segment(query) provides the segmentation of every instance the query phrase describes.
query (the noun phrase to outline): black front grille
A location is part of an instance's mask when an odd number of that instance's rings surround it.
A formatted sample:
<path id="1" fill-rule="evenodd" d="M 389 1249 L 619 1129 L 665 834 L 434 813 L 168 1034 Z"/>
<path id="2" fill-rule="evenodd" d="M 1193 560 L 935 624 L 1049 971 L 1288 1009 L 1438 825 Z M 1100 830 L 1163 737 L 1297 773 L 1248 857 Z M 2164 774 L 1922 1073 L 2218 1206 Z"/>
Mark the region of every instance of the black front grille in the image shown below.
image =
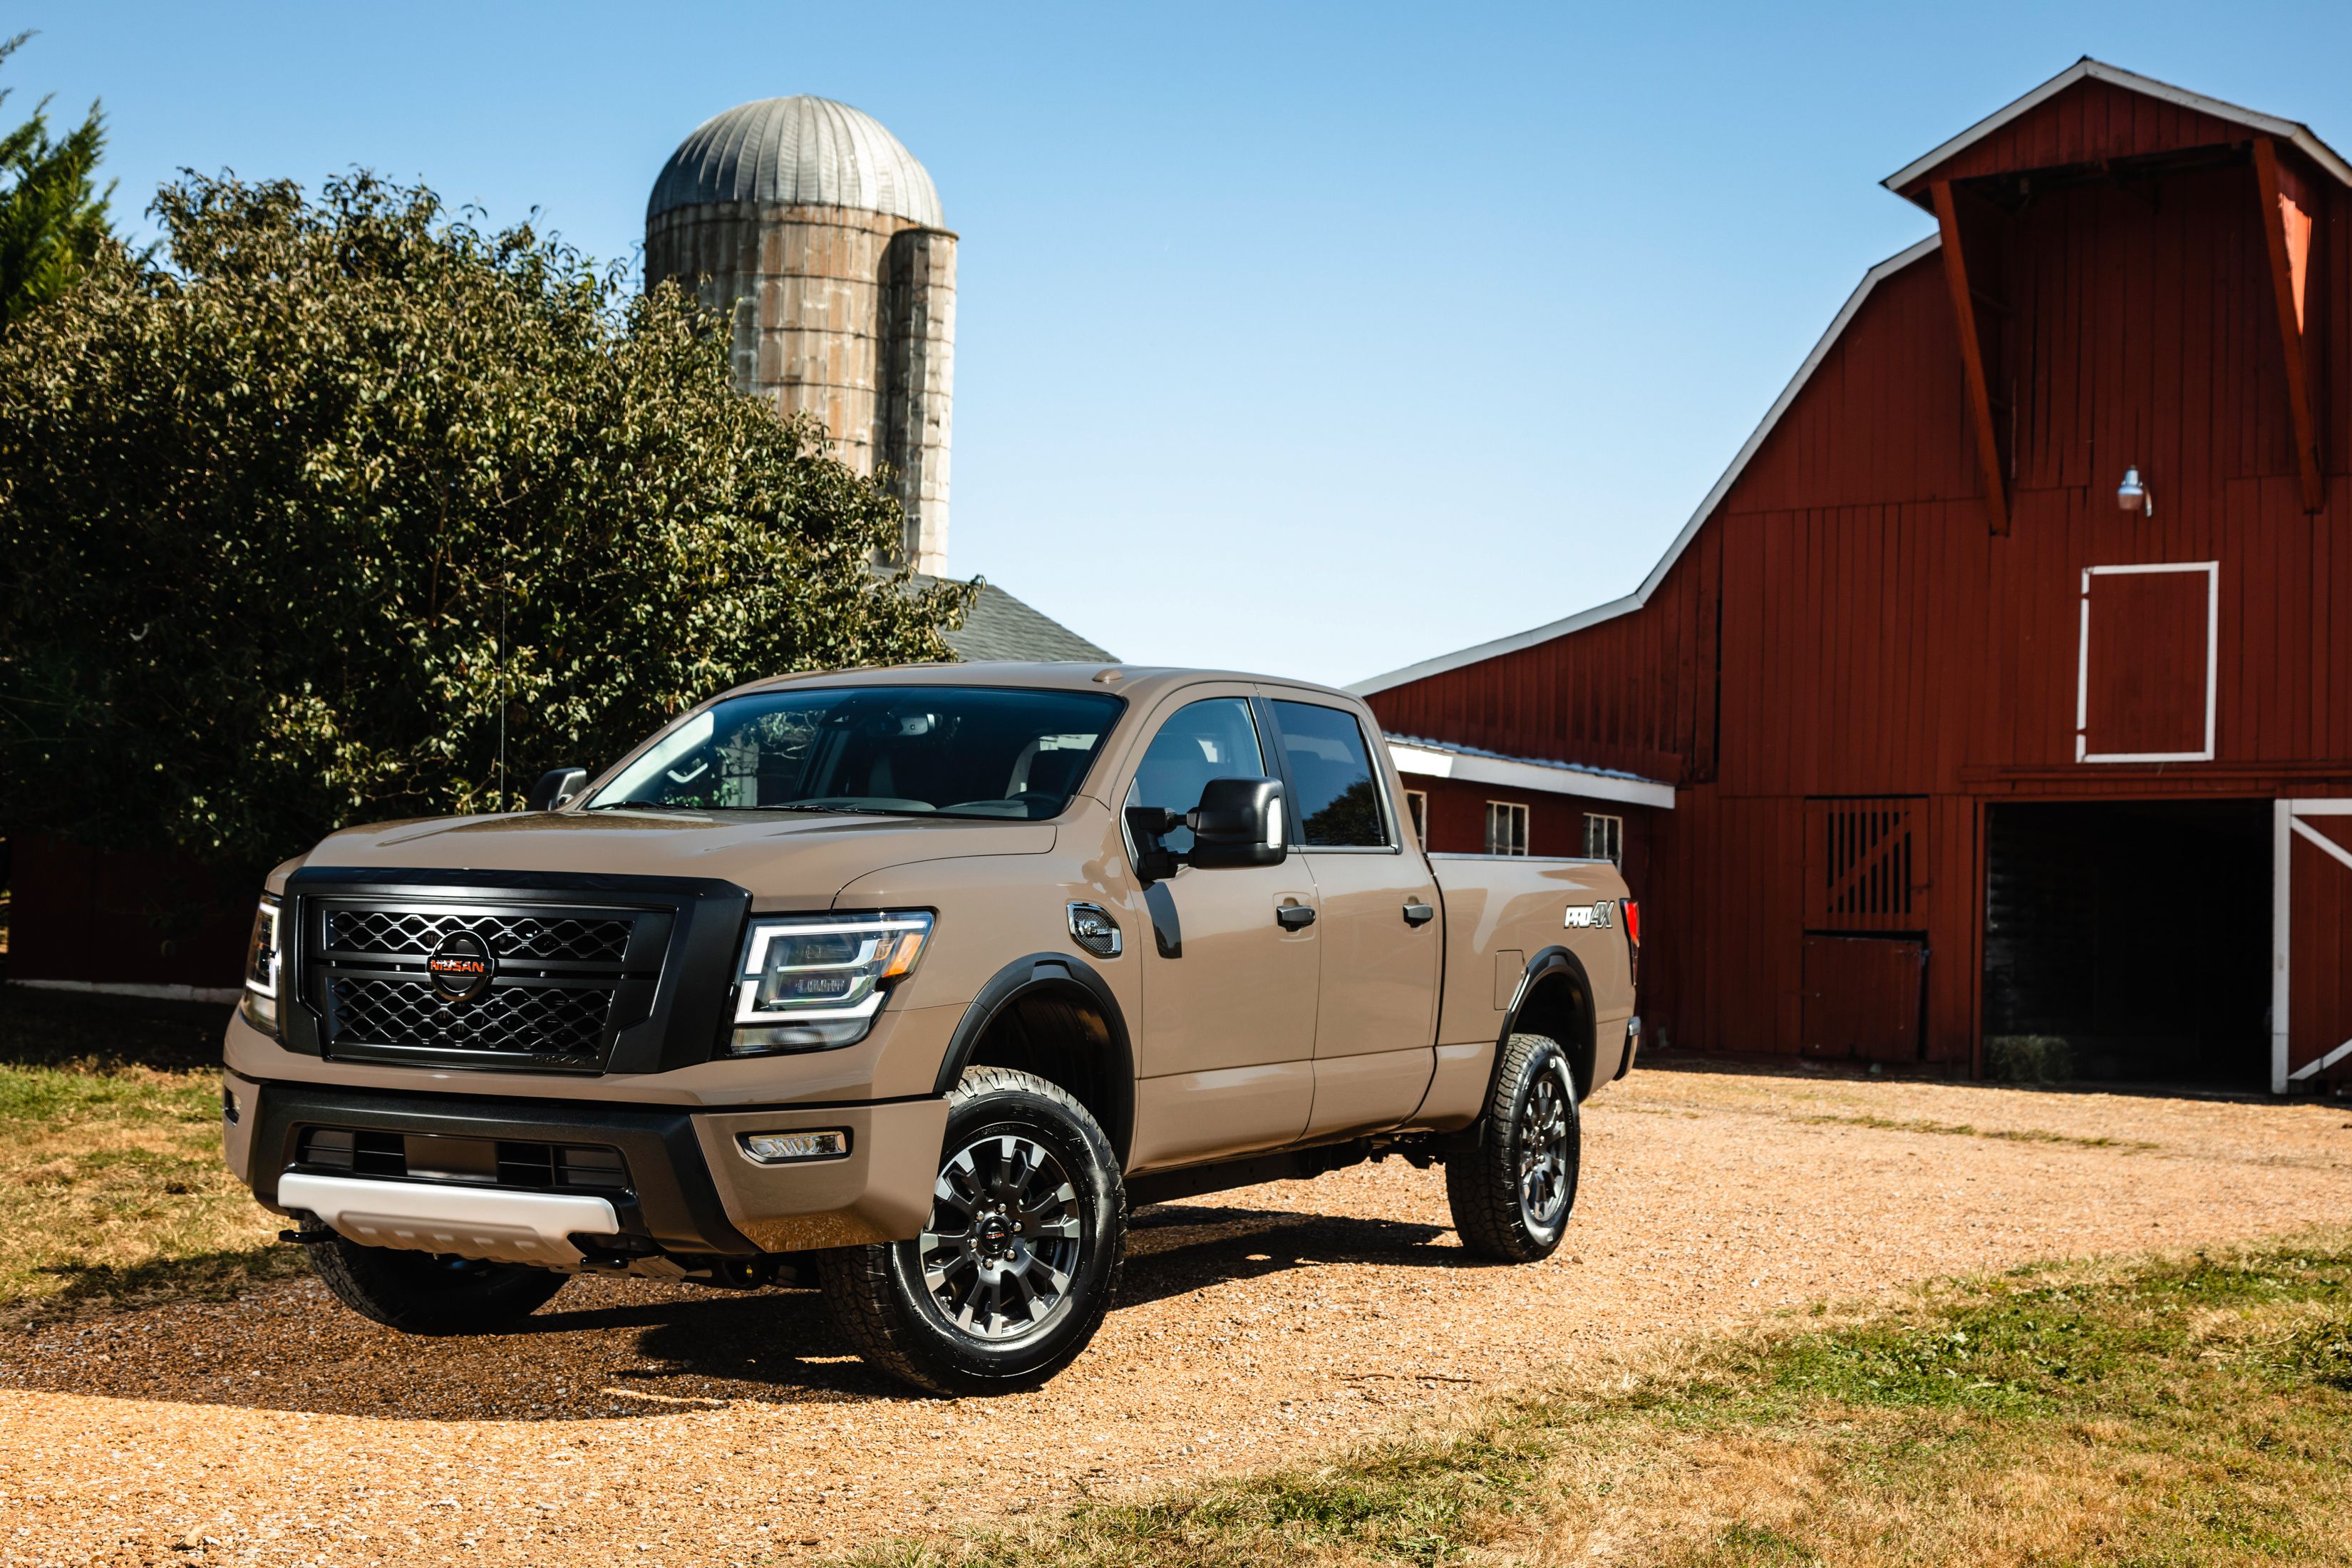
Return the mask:
<path id="1" fill-rule="evenodd" d="M 617 1032 L 648 1015 L 671 920 L 664 911 L 553 906 L 540 910 L 519 901 L 449 902 L 352 898 L 321 900 L 312 907 L 308 929 L 316 944 L 307 965 L 306 1000 L 318 1010 L 320 1045 L 328 1056 L 565 1071 L 601 1071 Z M 489 953 L 492 973 L 487 992 L 470 1000 L 449 1000 L 434 985 L 426 964 L 446 942 L 463 933 L 478 938 Z"/>
<path id="2" fill-rule="evenodd" d="M 595 1059 L 615 994 L 614 987 L 496 984 L 478 1000 L 452 1002 L 440 997 L 426 979 L 331 976 L 328 984 L 328 1038 L 333 1047 L 358 1044 L 411 1049 L 510 1053 L 569 1063 Z"/>
<path id="3" fill-rule="evenodd" d="M 538 1190 L 575 1191 L 625 1195 L 634 1192 L 626 1164 L 619 1150 L 605 1146 L 400 1132 L 326 1126 L 301 1127 L 297 1138 L 293 1168 L 316 1173 L 384 1178 L 405 1178 Z"/>
<path id="4" fill-rule="evenodd" d="M 626 918 L 581 918 L 332 908 L 325 918 L 328 947 L 354 952 L 397 955 L 427 955 L 450 933 L 462 929 L 482 938 L 503 958 L 618 963 L 625 953 L 635 921 Z"/>

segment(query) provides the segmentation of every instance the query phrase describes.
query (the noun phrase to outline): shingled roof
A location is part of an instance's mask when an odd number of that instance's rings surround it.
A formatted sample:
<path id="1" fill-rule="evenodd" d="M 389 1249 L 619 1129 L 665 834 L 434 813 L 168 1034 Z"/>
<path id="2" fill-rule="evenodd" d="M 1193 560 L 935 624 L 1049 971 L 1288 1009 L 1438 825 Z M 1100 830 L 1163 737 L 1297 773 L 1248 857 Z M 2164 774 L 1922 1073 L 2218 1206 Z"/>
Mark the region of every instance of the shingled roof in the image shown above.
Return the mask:
<path id="1" fill-rule="evenodd" d="M 977 598 L 961 628 L 944 633 L 946 641 L 964 661 L 1085 661 L 1117 662 L 1114 655 L 1086 639 L 994 584 L 982 580 Z M 919 588 L 938 580 L 918 574 L 913 581 Z"/>

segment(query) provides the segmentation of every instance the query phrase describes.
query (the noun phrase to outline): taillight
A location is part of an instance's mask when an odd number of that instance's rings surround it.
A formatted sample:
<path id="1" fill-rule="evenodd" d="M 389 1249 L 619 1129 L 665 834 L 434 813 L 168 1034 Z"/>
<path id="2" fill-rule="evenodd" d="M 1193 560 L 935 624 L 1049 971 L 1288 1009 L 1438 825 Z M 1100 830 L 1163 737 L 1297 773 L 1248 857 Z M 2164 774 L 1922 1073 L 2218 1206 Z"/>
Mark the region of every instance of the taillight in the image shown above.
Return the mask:
<path id="1" fill-rule="evenodd" d="M 1622 924 L 1629 948 L 1629 979 L 1638 982 L 1639 955 L 1641 944 L 1639 907 L 1637 901 L 1630 897 L 1621 900 Z"/>

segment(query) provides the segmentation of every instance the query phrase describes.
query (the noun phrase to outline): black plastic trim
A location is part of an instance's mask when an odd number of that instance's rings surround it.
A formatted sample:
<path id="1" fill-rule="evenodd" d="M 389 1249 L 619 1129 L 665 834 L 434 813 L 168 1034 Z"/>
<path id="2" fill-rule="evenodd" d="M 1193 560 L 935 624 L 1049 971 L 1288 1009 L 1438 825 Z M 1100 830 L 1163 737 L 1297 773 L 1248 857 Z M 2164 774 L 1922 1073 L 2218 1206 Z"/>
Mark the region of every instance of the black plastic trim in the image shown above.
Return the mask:
<path id="1" fill-rule="evenodd" d="M 586 907 L 635 912 L 642 917 L 615 981 L 620 990 L 598 1061 L 588 1070 L 609 1073 L 660 1071 L 710 1059 L 723 1048 L 732 1009 L 734 969 L 752 896 L 746 889 L 721 879 L 551 871 L 462 870 L 441 868 L 304 867 L 288 879 L 280 931 L 280 1031 L 286 1049 L 322 1057 L 323 996 L 310 960 L 323 931 L 324 900 L 342 900 L 421 905 L 451 904 L 518 913 Z M 513 1053 L 362 1049 L 336 1052 L 338 1058 L 467 1070 L 543 1071 Z"/>
<path id="2" fill-rule="evenodd" d="M 306 1126 L 607 1146 L 622 1152 L 635 1191 L 632 1199 L 610 1194 L 625 1234 L 646 1237 L 667 1251 L 753 1258 L 761 1251 L 727 1220 L 688 1110 L 637 1107 L 603 1107 L 589 1103 L 348 1089 L 272 1081 L 257 1089 L 251 1170 L 256 1197 L 275 1205 L 279 1176 L 297 1158 L 299 1131 Z"/>
<path id="3" fill-rule="evenodd" d="M 1582 1013 L 1582 1040 L 1557 1040 L 1576 1065 L 1580 1049 L 1583 1074 L 1582 1094 L 1589 1097 L 1597 1063 L 1593 989 L 1588 973 L 1574 952 L 1557 943 L 1538 951 L 1528 961 L 1496 1043 L 1496 1063 L 1490 1072 L 1489 1102 L 1510 1036 L 1517 1032 L 1522 1012 L 1539 984 L 1553 975 L 1567 973 L 1580 989 L 1586 1001 Z"/>
<path id="4" fill-rule="evenodd" d="M 1076 956 L 1056 952 L 1036 952 L 1016 960 L 998 971 L 976 995 L 954 1030 L 935 1081 L 934 1093 L 944 1096 L 956 1085 L 994 1019 L 1015 999 L 1036 991 L 1076 990 L 1099 1011 L 1106 1022 L 1115 1059 L 1108 1076 L 1115 1125 L 1103 1129 L 1123 1162 L 1129 1145 L 1134 1115 L 1135 1069 L 1131 1038 L 1121 1008 L 1110 986 L 1092 966 Z"/>

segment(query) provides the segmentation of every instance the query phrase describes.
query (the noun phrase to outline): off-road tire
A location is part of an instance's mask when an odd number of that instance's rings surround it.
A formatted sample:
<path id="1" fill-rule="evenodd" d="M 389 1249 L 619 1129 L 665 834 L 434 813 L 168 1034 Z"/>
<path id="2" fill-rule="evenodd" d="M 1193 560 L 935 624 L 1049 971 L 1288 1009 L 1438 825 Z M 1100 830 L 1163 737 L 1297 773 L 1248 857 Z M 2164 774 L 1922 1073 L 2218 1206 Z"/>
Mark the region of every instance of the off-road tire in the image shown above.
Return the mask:
<path id="1" fill-rule="evenodd" d="M 979 1222 L 946 1197 L 937 1197 L 924 1236 L 911 1240 L 832 1250 L 816 1256 L 816 1273 L 830 1315 L 852 1348 L 877 1371 L 931 1394 L 953 1395 L 1000 1393 L 1034 1385 L 1052 1376 L 1085 1349 L 1111 1305 L 1123 1255 L 1128 1205 L 1117 1155 L 1092 1115 L 1066 1090 L 1034 1075 L 993 1067 L 969 1068 L 950 1095 L 946 1135 L 940 1157 L 942 1183 L 1044 1169 L 1025 1163 L 1033 1149 L 1053 1157 L 1070 1195 L 1028 1228 L 1031 1248 L 1076 1242 L 1066 1287 L 1031 1329 L 1008 1324 L 992 1338 L 1000 1318 L 993 1309 L 967 1308 L 961 1325 L 941 1301 L 963 1281 L 983 1279 Z M 1050 1258 L 1043 1249 L 987 1257 L 1001 1277 L 1050 1281 Z M 926 1277 L 926 1254 L 935 1262 L 956 1257 L 936 1291 Z M 980 1148 L 981 1164 L 954 1178 L 960 1158 Z M 999 1212 L 990 1246 L 1012 1248 Z M 1010 1138 L 1015 1152 L 987 1170 Z"/>
<path id="2" fill-rule="evenodd" d="M 1445 1157 L 1447 1194 L 1455 1227 L 1466 1250 L 1481 1258 L 1514 1263 L 1538 1262 L 1558 1248 L 1574 1204 L 1580 1155 L 1580 1126 L 1572 1073 L 1560 1047 L 1549 1037 L 1516 1033 L 1507 1039 L 1475 1148 Z M 1544 1176 L 1537 1202 L 1529 1199 L 1530 1176 Z"/>
<path id="3" fill-rule="evenodd" d="M 328 1237 L 304 1245 L 313 1270 L 341 1302 L 365 1318 L 404 1332 L 421 1335 L 452 1335 L 495 1332 L 510 1327 L 549 1301 L 566 1282 L 567 1275 L 530 1266 L 468 1261 L 417 1251 L 371 1247 L 352 1242 L 315 1220 L 302 1225 L 304 1235 Z"/>

